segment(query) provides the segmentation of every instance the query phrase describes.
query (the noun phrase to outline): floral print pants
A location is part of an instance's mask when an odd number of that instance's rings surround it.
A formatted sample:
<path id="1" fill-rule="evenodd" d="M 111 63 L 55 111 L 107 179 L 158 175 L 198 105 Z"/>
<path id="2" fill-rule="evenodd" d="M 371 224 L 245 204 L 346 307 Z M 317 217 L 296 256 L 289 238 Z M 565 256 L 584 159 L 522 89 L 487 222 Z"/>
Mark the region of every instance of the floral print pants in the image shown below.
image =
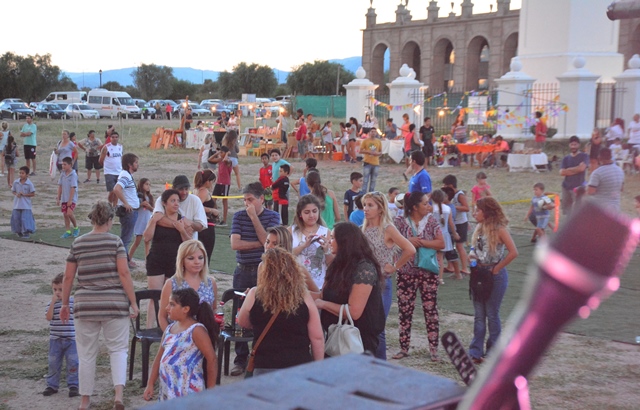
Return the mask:
<path id="1" fill-rule="evenodd" d="M 420 290 L 428 337 L 431 353 L 436 353 L 439 341 L 439 319 L 437 305 L 438 275 L 419 268 L 411 267 L 407 273 L 398 273 L 397 280 L 397 296 L 399 312 L 399 339 L 401 350 L 405 352 L 409 350 L 411 334 L 411 324 L 414 310 L 417 290 Z"/>

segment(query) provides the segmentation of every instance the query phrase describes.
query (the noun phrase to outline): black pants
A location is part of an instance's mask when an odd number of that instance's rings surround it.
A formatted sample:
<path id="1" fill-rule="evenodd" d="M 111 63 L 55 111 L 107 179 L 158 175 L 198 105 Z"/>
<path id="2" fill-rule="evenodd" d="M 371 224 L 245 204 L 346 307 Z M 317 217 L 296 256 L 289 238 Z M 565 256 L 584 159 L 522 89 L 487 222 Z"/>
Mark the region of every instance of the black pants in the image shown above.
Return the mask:
<path id="1" fill-rule="evenodd" d="M 274 203 L 274 208 L 273 210 L 280 213 L 283 227 L 288 225 L 288 203 L 286 204 Z"/>

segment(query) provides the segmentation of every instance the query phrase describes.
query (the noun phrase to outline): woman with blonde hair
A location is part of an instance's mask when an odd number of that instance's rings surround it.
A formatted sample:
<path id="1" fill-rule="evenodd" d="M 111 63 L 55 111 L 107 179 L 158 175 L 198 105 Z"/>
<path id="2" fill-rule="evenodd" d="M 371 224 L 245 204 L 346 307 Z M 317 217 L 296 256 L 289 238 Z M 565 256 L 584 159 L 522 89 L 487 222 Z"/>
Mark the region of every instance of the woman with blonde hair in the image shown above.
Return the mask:
<path id="1" fill-rule="evenodd" d="M 255 354 L 255 364 L 254 375 L 258 375 L 324 358 L 324 338 L 318 311 L 305 283 L 305 274 L 291 253 L 280 247 L 276 247 L 266 251 L 263 257 L 263 261 L 258 270 L 257 286 L 250 290 L 238 314 L 238 322 L 242 327 L 254 329 L 254 345 L 265 329 L 273 315 L 277 314 L 276 319 L 268 330 Z"/>
<path id="2" fill-rule="evenodd" d="M 264 244 L 265 252 L 270 249 L 277 247 L 281 247 L 287 251 L 292 253 L 292 246 L 293 238 L 291 233 L 287 227 L 280 225 L 278 226 L 267 228 L 267 237 Z M 312 292 L 318 292 L 319 288 L 315 282 L 307 269 L 304 269 L 307 287 Z"/>
<path id="3" fill-rule="evenodd" d="M 474 298 L 474 325 L 473 338 L 469 350 L 469 354 L 475 363 L 481 363 L 485 355 L 497 341 L 501 332 L 501 322 L 499 313 L 502 301 L 508 285 L 508 276 L 506 268 L 518 255 L 518 251 L 508 230 L 508 220 L 498 202 L 492 197 L 486 197 L 478 200 L 473 215 L 478 223 L 472 237 L 472 245 L 475 249 L 475 254 L 470 254 L 470 258 L 477 258 L 478 267 L 489 267 L 493 274 L 493 287 L 489 298 L 485 301 L 481 301 Z M 489 337 L 486 343 L 486 352 L 484 348 L 487 326 L 489 331 Z"/>
<path id="4" fill-rule="evenodd" d="M 381 192 L 371 192 L 364 195 L 362 199 L 365 217 L 362 230 L 371 248 L 384 276 L 382 299 L 385 316 L 385 322 L 389 313 L 392 300 L 392 275 L 415 255 L 416 250 L 409 240 L 402 236 L 393 223 L 390 216 L 386 198 Z M 379 343 L 375 356 L 386 361 L 386 340 L 384 329 L 378 337 Z M 398 248 L 402 253 L 397 256 Z"/>
<path id="5" fill-rule="evenodd" d="M 197 240 L 191 239 L 182 243 L 179 248 L 176 260 L 176 272 L 170 280 L 166 281 L 162 289 L 158 318 L 161 329 L 164 331 L 168 324 L 168 314 L 166 310 L 171 294 L 178 289 L 192 288 L 199 294 L 201 303 L 209 303 L 214 310 L 217 291 L 217 285 L 214 278 L 208 274 L 208 269 L 207 254 L 203 244 Z"/>

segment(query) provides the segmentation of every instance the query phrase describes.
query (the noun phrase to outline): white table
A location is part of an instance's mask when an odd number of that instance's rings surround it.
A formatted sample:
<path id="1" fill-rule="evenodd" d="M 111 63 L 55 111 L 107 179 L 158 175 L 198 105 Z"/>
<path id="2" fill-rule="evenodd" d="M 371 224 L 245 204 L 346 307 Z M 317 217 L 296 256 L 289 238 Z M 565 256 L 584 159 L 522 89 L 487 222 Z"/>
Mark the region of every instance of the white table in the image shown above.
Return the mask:
<path id="1" fill-rule="evenodd" d="M 508 154 L 507 164 L 510 172 L 522 172 L 527 171 L 534 172 L 538 172 L 537 166 L 548 166 L 548 159 L 546 153 L 542 153 L 538 154 Z"/>
<path id="2" fill-rule="evenodd" d="M 213 131 L 201 131 L 192 129 L 186 131 L 186 148 L 195 149 L 200 149 L 204 142 L 205 137 L 210 134 L 213 139 Z"/>

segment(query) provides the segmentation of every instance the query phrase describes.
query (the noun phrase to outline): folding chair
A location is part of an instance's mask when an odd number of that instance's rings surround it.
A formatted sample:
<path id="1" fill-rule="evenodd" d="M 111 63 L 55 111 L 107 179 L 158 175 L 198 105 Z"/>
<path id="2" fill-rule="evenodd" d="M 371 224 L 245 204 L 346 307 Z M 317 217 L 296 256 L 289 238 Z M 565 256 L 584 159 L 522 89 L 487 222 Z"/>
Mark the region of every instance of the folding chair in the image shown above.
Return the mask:
<path id="1" fill-rule="evenodd" d="M 225 321 L 221 328 L 218 340 L 218 377 L 217 384 L 220 384 L 223 359 L 224 359 L 224 376 L 229 375 L 230 351 L 231 342 L 253 342 L 253 334 L 250 330 L 236 329 L 236 318 L 238 311 L 242 304 L 243 297 L 234 293 L 236 291 L 243 292 L 247 289 L 236 289 L 232 288 L 225 291 L 222 296 L 221 303 L 226 303 L 232 299 L 232 308 L 229 315 Z M 236 335 L 236 330 L 238 330 L 238 335 Z"/>
<path id="2" fill-rule="evenodd" d="M 148 329 L 142 329 L 140 315 L 137 316 L 135 320 L 131 320 L 135 333 L 131 343 L 129 362 L 129 380 L 132 380 L 133 374 L 133 368 L 135 356 L 136 341 L 140 341 L 142 346 L 142 376 L 141 387 L 146 387 L 148 379 L 149 369 L 150 347 L 154 342 L 160 342 L 162 338 L 163 333 L 159 325 L 158 319 L 159 303 L 161 294 L 161 290 L 147 290 L 139 290 L 135 292 L 137 305 L 140 307 L 140 302 L 144 300 L 149 300 L 149 303 L 154 303 L 156 315 L 156 323 L 157 327 Z"/>

